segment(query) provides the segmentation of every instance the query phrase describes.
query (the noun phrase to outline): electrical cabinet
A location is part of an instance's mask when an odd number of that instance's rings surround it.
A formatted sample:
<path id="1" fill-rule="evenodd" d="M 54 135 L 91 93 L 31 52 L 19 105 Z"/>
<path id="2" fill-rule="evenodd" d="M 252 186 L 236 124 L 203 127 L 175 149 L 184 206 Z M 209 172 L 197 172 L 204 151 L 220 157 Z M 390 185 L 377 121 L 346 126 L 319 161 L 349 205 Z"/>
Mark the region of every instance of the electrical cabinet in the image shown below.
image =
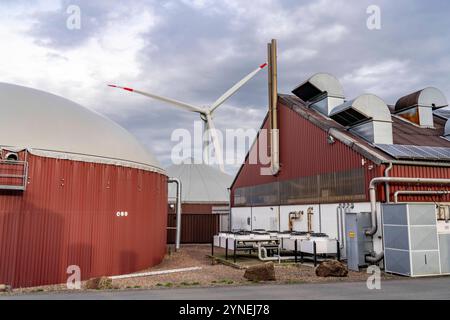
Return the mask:
<path id="1" fill-rule="evenodd" d="M 367 265 L 365 259 L 365 257 L 373 251 L 373 242 L 372 237 L 365 236 L 365 231 L 372 228 L 371 219 L 371 214 L 368 212 L 347 212 L 345 216 L 346 238 L 347 265 L 350 270 L 359 271 L 359 268 Z"/>

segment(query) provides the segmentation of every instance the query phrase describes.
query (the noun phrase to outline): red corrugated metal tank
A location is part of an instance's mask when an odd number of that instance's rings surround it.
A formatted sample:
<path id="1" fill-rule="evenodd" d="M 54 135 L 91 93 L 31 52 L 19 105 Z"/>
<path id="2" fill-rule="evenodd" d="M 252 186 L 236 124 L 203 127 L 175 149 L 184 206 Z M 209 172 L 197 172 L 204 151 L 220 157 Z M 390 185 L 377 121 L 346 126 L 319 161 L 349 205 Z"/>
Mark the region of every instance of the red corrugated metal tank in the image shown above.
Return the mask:
<path id="1" fill-rule="evenodd" d="M 11 284 L 14 288 L 67 282 L 67 268 L 73 265 L 80 266 L 82 279 L 135 272 L 160 263 L 166 251 L 167 221 L 167 177 L 156 161 L 124 130 L 110 121 L 62 98 L 31 89 L 1 84 L 0 89 L 0 114 L 6 116 L 5 120 L 0 120 L 0 128 L 8 122 L 13 121 L 18 133 L 16 137 L 6 138 L 0 129 L 4 155 L 9 150 L 16 151 L 20 159 L 27 162 L 28 172 L 25 184 L 27 190 L 7 190 L 8 185 L 21 185 L 20 181 L 2 180 L 0 188 L 0 283 Z M 0 168 L 0 176 L 16 162 L 9 163 L 3 158 Z M 32 113 L 29 118 L 42 126 L 33 126 L 32 120 L 27 118 L 27 112 Z M 14 111 L 21 113 L 19 119 L 14 119 Z M 39 114 L 33 109 L 39 107 Z M 12 117 L 6 114 L 12 110 Z"/>

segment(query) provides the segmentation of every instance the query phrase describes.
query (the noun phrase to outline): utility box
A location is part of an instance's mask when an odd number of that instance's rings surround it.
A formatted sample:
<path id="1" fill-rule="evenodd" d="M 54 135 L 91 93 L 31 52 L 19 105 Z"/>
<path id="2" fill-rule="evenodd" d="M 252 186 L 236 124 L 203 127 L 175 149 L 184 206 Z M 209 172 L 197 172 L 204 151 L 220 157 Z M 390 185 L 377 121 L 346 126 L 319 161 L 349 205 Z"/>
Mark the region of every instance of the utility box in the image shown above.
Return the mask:
<path id="1" fill-rule="evenodd" d="M 414 277 L 436 275 L 442 274 L 441 267 L 441 253 L 439 249 L 439 239 L 437 229 L 437 213 L 435 204 L 404 203 L 400 204 L 382 204 L 383 218 L 383 228 L 385 255 L 385 270 L 392 273 Z M 441 236 L 441 246 L 446 246 L 446 240 Z"/>
<path id="2" fill-rule="evenodd" d="M 359 271 L 359 268 L 367 265 L 365 258 L 368 254 L 369 256 L 373 250 L 373 242 L 372 237 L 366 236 L 365 231 L 371 229 L 372 225 L 371 220 L 371 214 L 368 212 L 347 212 L 345 216 L 347 264 L 349 269 L 355 271 Z"/>

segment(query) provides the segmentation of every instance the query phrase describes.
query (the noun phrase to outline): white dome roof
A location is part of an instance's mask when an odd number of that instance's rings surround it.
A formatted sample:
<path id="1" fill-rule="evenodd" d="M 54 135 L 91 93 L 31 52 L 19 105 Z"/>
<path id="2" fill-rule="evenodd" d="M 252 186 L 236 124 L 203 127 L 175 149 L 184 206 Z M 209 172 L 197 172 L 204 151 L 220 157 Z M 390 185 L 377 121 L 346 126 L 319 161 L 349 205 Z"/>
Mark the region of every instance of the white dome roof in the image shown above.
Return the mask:
<path id="1" fill-rule="evenodd" d="M 324 92 L 327 92 L 329 96 L 344 98 L 344 93 L 343 88 L 338 79 L 332 75 L 327 73 L 317 73 L 307 80 L 317 88 Z"/>
<path id="2" fill-rule="evenodd" d="M 66 158 L 74 157 L 80 160 L 96 162 L 110 162 L 120 165 L 142 166 L 161 171 L 159 162 L 126 130 L 105 117 L 64 98 L 38 90 L 10 84 L 0 83 L 0 147 L 21 148 L 51 154 L 64 154 Z"/>
<path id="3" fill-rule="evenodd" d="M 375 121 L 379 121 L 392 122 L 391 114 L 387 105 L 382 99 L 375 95 L 371 94 L 363 94 L 352 100 L 346 102 L 332 109 L 330 113 L 330 118 L 341 113 L 348 111 L 349 109 L 353 109 L 365 116 Z"/>
<path id="4" fill-rule="evenodd" d="M 182 203 L 222 203 L 229 202 L 229 194 L 228 189 L 231 185 L 233 179 L 230 175 L 226 174 L 215 168 L 205 164 L 182 164 L 178 165 L 174 165 L 167 168 L 168 176 L 174 178 L 180 179 L 182 184 Z M 176 190 L 174 184 L 169 184 L 169 200 L 174 200 L 176 195 Z"/>

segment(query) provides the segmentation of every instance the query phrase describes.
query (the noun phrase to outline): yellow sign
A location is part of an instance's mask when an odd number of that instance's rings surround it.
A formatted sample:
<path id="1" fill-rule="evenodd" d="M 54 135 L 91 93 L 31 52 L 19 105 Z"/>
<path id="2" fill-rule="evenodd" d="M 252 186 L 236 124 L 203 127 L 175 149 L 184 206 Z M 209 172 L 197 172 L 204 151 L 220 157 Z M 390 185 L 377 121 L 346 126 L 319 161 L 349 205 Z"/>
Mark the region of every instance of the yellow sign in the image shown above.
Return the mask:
<path id="1" fill-rule="evenodd" d="M 355 238 L 355 232 L 351 231 L 349 233 L 349 237 L 351 238 Z"/>

